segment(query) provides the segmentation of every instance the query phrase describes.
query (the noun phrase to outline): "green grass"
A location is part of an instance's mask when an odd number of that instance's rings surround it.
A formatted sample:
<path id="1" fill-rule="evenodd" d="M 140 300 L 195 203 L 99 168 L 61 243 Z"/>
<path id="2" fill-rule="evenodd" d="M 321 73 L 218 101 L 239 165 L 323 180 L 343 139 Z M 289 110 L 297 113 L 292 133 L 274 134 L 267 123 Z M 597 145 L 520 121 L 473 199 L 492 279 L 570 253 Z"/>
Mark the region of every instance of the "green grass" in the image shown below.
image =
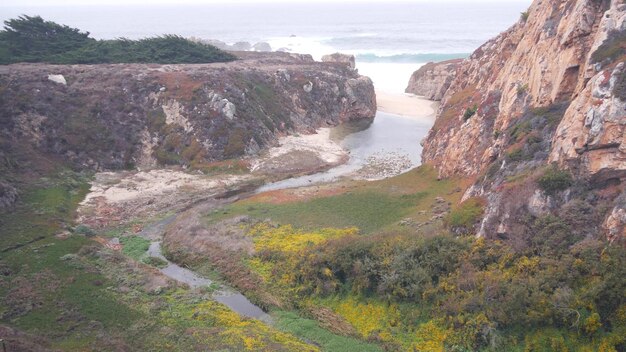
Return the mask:
<path id="1" fill-rule="evenodd" d="M 122 252 L 126 255 L 138 261 L 142 259 L 148 250 L 150 245 L 150 241 L 141 237 L 132 235 L 134 236 L 123 237 L 119 240 L 123 245 Z"/>
<path id="2" fill-rule="evenodd" d="M 347 352 L 358 351 L 365 352 L 382 351 L 382 349 L 376 345 L 360 341 L 354 338 L 342 336 L 333 333 L 320 327 L 318 323 L 314 320 L 303 318 L 292 312 L 276 311 L 271 314 L 275 319 L 275 326 L 279 329 L 291 333 L 300 338 L 305 340 L 312 341 L 319 345 L 323 351 L 336 352 Z"/>
<path id="3" fill-rule="evenodd" d="M 403 218 L 410 213 L 412 207 L 426 196 L 425 192 L 407 195 L 392 196 L 374 191 L 360 191 L 328 197 L 312 199 L 304 202 L 281 204 L 260 203 L 252 205 L 246 202 L 238 203 L 224 209 L 223 214 L 231 215 L 244 213 L 260 219 L 270 218 L 278 223 L 291 224 L 297 227 L 309 229 L 328 227 L 351 227 L 355 226 L 365 233 L 372 233 Z"/>
<path id="4" fill-rule="evenodd" d="M 77 205 L 88 189 L 85 176 L 64 172 L 52 178 L 43 178 L 37 181 L 38 185 L 22 188 L 23 196 L 13 212 L 0 214 L 0 242 L 4 251 L 0 253 L 0 265 L 8 269 L 11 274 L 0 277 L 0 323 L 9 324 L 25 331 L 44 336 L 52 334 L 56 342 L 84 349 L 88 340 L 80 337 L 81 331 L 74 326 L 76 319 L 67 316 L 82 317 L 88 321 L 97 321 L 105 328 L 115 330 L 126 329 L 142 315 L 137 311 L 118 302 L 107 288 L 111 284 L 108 279 L 96 271 L 85 270 L 78 256 L 72 255 L 93 242 L 84 236 L 74 235 L 65 240 L 60 240 L 52 236 L 71 224 Z"/>
<path id="5" fill-rule="evenodd" d="M 397 227 L 401 219 L 410 218 L 417 221 L 428 221 L 436 197 L 441 196 L 448 202 L 457 203 L 461 194 L 454 191 L 457 186 L 466 181 L 458 179 L 451 179 L 438 180 L 436 171 L 430 166 L 425 165 L 406 173 L 389 179 L 372 182 L 359 182 L 348 185 L 342 193 L 329 196 L 313 197 L 280 203 L 268 200 L 264 194 L 231 204 L 207 215 L 206 222 L 212 223 L 240 215 L 247 215 L 260 220 L 270 219 L 276 223 L 287 224 L 307 230 L 312 230 L 328 227 L 342 228 L 349 227 L 358 227 L 363 234 L 370 234 Z"/>
<path id="6" fill-rule="evenodd" d="M 481 219 L 484 212 L 485 201 L 479 198 L 470 198 L 451 211 L 446 218 L 448 225 L 454 228 L 463 228 L 466 232 L 471 231 L 476 223 Z"/>
<path id="7" fill-rule="evenodd" d="M 417 215 L 418 211 L 430 211 L 436 197 L 441 196 L 453 203 L 457 202 L 461 194 L 453 192 L 461 180 L 455 179 L 438 180 L 436 171 L 431 166 L 422 166 L 405 174 L 379 181 L 358 183 L 343 193 L 324 197 L 317 197 L 306 200 L 292 201 L 278 204 L 270 201 L 266 201 L 263 195 L 229 205 L 208 215 L 207 222 L 213 222 L 239 215 L 248 215 L 261 220 L 269 219 L 282 224 L 290 224 L 296 227 L 311 230 L 327 227 L 343 228 L 348 227 L 357 227 L 365 234 L 374 233 L 395 225 L 404 218 L 411 217 L 421 221 L 428 220 L 429 215 Z"/>
<path id="8" fill-rule="evenodd" d="M 0 214 L 0 251 L 7 251 L 11 248 L 18 247 L 39 239 L 53 235 L 62 230 L 64 225 L 74 217 L 74 210 L 79 202 L 84 196 L 88 190 L 89 186 L 84 180 L 84 176 L 76 175 L 69 176 L 65 175 L 58 179 L 52 180 L 44 179 L 39 185 L 26 189 L 22 193 L 22 201 L 17 204 L 13 212 L 6 214 Z"/>
<path id="9" fill-rule="evenodd" d="M 272 342 L 276 350 L 286 350 L 288 341 L 297 341 L 292 337 L 283 335 L 277 340 L 276 330 L 256 322 L 249 324 L 240 321 L 235 327 L 213 325 L 216 319 L 196 319 L 193 314 L 199 310 L 210 316 L 229 313 L 226 308 L 203 297 L 204 293 L 170 287 L 155 291 L 148 286 L 152 276 L 119 254 L 104 248 L 89 238 L 75 233 L 64 240 L 53 235 L 72 227 L 78 203 L 83 197 L 88 186 L 85 178 L 69 173 L 36 181 L 37 185 L 23 185 L 23 196 L 13 213 L 0 213 L 1 240 L 3 244 L 23 243 L 0 253 L 0 323 L 46 340 L 56 349 L 71 351 L 84 350 L 161 350 L 186 351 L 210 348 L 243 351 L 242 336 L 250 336 Z M 128 255 L 137 258 L 144 254 L 149 242 L 136 236 L 126 239 Z M 7 350 L 14 350 L 10 341 Z M 188 331 L 193 326 L 194 335 Z M 37 241 L 26 243 L 29 238 Z"/>

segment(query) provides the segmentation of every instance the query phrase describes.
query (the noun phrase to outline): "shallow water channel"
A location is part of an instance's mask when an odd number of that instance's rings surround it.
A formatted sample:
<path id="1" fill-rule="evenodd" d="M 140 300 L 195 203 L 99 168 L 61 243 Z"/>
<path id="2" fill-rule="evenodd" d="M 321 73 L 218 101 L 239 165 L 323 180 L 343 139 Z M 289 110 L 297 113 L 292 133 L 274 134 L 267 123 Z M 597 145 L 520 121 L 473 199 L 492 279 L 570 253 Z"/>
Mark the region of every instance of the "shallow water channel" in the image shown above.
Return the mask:
<path id="1" fill-rule="evenodd" d="M 362 122 L 344 124 L 332 130 L 331 137 L 350 153 L 350 158 L 347 163 L 320 173 L 284 180 L 260 187 L 257 192 L 297 187 L 319 183 L 332 182 L 344 177 L 348 177 L 372 179 L 388 177 L 412 169 L 420 164 L 421 147 L 419 143 L 433 124 L 427 119 L 414 119 L 378 112 L 374 121 L 366 124 Z M 145 228 L 139 235 L 150 240 L 151 244 L 148 251 L 148 255 L 167 261 L 167 266 L 159 270 L 165 275 L 177 281 L 185 283 L 193 288 L 212 285 L 212 280 L 203 277 L 191 270 L 180 266 L 168 260 L 162 253 L 160 240 L 166 227 L 176 219 L 176 215 L 172 215 Z M 229 288 L 223 288 L 213 293 L 213 298 L 243 316 L 258 319 L 271 324 L 271 317 L 260 308 L 252 303 L 243 295 Z"/>
<path id="2" fill-rule="evenodd" d="M 166 266 L 160 269 L 161 273 L 170 278 L 188 285 L 192 288 L 210 286 L 213 282 L 212 280 L 205 278 L 193 271 L 170 261 L 162 253 L 160 240 L 166 227 L 176 219 L 177 215 L 171 215 L 144 228 L 138 235 L 151 241 L 147 254 L 152 257 L 159 258 L 167 262 Z M 258 319 L 271 324 L 271 317 L 260 308 L 252 303 L 243 295 L 231 289 L 222 288 L 213 293 L 213 298 L 217 301 L 227 306 L 234 311 L 243 316 Z"/>
<path id="3" fill-rule="evenodd" d="M 300 187 L 313 184 L 333 182 L 343 178 L 350 178 L 374 180 L 397 175 L 420 165 L 422 148 L 419 142 L 425 137 L 432 125 L 431 118 L 409 118 L 378 111 L 374 122 L 357 122 L 347 123 L 334 128 L 331 132 L 331 138 L 349 152 L 350 158 L 348 162 L 320 173 L 287 179 L 262 186 L 257 189 L 257 193 L 273 190 Z"/>

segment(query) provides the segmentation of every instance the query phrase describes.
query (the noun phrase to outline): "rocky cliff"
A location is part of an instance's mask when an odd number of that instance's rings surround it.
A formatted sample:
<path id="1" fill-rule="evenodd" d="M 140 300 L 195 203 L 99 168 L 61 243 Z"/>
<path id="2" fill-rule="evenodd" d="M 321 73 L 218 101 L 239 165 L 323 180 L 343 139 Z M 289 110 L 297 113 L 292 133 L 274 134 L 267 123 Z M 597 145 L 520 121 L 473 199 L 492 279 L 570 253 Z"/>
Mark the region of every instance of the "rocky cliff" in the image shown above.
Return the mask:
<path id="1" fill-rule="evenodd" d="M 376 108 L 374 89 L 371 81 L 344 66 L 315 62 L 308 56 L 280 53 L 237 53 L 242 58 L 235 62 L 222 64 L 170 65 L 125 64 L 121 65 L 71 65 L 19 64 L 0 67 L 0 160 L 18 159 L 28 152 L 69 161 L 77 167 L 100 170 L 172 164 L 199 167 L 206 163 L 253 154 L 276 141 L 278 136 L 299 132 L 306 133 L 322 126 L 335 125 L 348 120 L 373 118 Z"/>
<path id="2" fill-rule="evenodd" d="M 423 161 L 437 165 L 440 176 L 463 175 L 477 179 L 476 184 L 466 192 L 466 197 L 479 196 L 488 198 L 489 204 L 479 233 L 505 235 L 513 233 L 523 213 L 563 215 L 557 212 L 578 196 L 576 187 L 595 194 L 592 205 L 614 207 L 611 216 L 605 213 L 593 215 L 603 219 L 606 232 L 624 234 L 623 207 L 619 205 L 626 171 L 626 108 L 624 59 L 626 5 L 621 1 L 570 0 L 556 1 L 536 0 L 513 27 L 483 45 L 461 64 L 454 80 L 442 99 L 435 125 L 424 142 Z M 563 182 L 553 190 L 544 181 L 553 176 Z M 550 170 L 546 170 L 548 163 L 554 163 Z"/>
<path id="3" fill-rule="evenodd" d="M 463 60 L 461 59 L 456 59 L 436 63 L 432 62 L 426 64 L 412 74 L 405 92 L 423 96 L 428 99 L 433 100 L 440 101 L 450 86 L 456 75 L 456 69 Z"/>

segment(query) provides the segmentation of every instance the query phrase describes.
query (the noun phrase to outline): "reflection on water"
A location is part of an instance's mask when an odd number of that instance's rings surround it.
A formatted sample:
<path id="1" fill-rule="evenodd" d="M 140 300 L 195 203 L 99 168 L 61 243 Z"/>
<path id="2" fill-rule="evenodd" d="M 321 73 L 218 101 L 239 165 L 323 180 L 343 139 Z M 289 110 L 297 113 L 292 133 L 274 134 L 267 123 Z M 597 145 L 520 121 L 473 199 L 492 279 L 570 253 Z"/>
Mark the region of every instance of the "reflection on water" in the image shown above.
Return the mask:
<path id="1" fill-rule="evenodd" d="M 161 249 L 161 242 L 155 241 L 150 244 L 148 251 L 149 256 L 160 258 L 169 264 L 160 270 L 165 276 L 188 285 L 192 288 L 201 287 L 206 287 L 212 285 L 212 280 L 203 277 L 193 271 L 173 263 L 163 256 Z M 213 293 L 213 298 L 217 301 L 225 305 L 237 313 L 243 316 L 258 319 L 271 324 L 271 317 L 260 308 L 252 303 L 242 294 L 231 290 L 223 289 Z"/>
<path id="2" fill-rule="evenodd" d="M 318 183 L 332 182 L 344 177 L 367 179 L 378 179 L 396 175 L 407 171 L 420 165 L 422 148 L 419 142 L 425 137 L 434 122 L 429 118 L 408 118 L 378 111 L 374 121 L 362 121 L 343 124 L 333 129 L 330 137 L 350 153 L 350 158 L 348 162 L 324 172 L 284 180 L 262 186 L 256 192 L 260 193 L 266 191 L 305 186 Z"/>

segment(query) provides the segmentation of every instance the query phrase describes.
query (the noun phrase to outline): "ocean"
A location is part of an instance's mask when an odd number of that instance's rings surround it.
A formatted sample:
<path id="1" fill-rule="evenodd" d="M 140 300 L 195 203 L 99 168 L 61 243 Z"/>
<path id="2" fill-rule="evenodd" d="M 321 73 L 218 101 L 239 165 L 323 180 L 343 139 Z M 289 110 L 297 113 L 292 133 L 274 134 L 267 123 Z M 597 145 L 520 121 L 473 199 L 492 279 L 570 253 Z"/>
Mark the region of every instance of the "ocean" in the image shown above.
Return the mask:
<path id="1" fill-rule="evenodd" d="M 357 67 L 361 73 L 372 77 L 377 89 L 396 93 L 404 91 L 411 73 L 425 63 L 467 56 L 485 41 L 506 29 L 518 20 L 521 12 L 527 10 L 531 0 L 515 2 L 477 2 L 473 3 L 447 2 L 351 2 L 343 3 L 317 2 L 313 3 L 217 4 L 198 5 L 54 6 L 31 7 L 27 6 L 0 7 L 0 21 L 24 14 L 40 15 L 46 19 L 89 31 L 94 38 L 107 39 L 123 37 L 133 39 L 164 34 L 174 34 L 220 40 L 231 44 L 239 41 L 269 43 L 274 50 L 282 48 L 294 52 L 310 54 L 318 60 L 322 55 L 337 52 L 353 54 L 357 57 Z"/>

